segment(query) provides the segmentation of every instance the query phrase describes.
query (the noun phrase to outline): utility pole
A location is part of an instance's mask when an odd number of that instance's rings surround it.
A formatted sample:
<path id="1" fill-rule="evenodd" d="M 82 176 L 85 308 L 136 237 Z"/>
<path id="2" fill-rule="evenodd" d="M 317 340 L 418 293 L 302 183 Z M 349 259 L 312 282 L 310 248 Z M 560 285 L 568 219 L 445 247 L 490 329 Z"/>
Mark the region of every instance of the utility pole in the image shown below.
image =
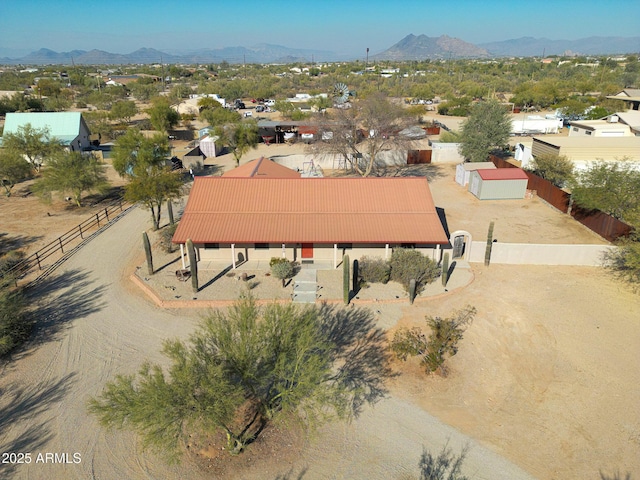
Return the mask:
<path id="1" fill-rule="evenodd" d="M 368 65 L 368 59 L 369 51 L 369 47 L 367 47 L 366 50 L 366 57 L 365 72 L 367 71 Z"/>

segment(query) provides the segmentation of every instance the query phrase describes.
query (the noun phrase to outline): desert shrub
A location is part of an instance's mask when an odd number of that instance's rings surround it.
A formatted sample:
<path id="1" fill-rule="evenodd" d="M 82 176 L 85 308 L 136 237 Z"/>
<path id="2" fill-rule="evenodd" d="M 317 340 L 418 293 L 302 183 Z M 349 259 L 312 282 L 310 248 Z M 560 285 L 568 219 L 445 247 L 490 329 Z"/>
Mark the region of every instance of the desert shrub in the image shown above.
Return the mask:
<path id="1" fill-rule="evenodd" d="M 160 243 L 163 249 L 167 253 L 173 253 L 174 246 L 171 240 L 177 228 L 178 223 L 174 223 L 167 226 L 161 230 L 160 235 Z"/>
<path id="2" fill-rule="evenodd" d="M 419 327 L 401 329 L 396 332 L 390 346 L 391 351 L 401 360 L 405 360 L 411 356 L 418 356 L 427 373 L 438 372 L 445 376 L 448 372 L 444 365 L 445 356 L 454 356 L 458 350 L 457 344 L 463 337 L 463 333 L 473 320 L 477 311 L 474 307 L 468 306 L 463 309 L 455 312 L 452 316 L 447 318 L 435 317 L 426 317 L 427 322 L 430 332 L 428 337 Z"/>
<path id="3" fill-rule="evenodd" d="M 413 278 L 416 282 L 416 293 L 421 292 L 427 284 L 432 282 L 439 276 L 440 272 L 437 262 L 426 257 L 420 252 L 414 249 L 402 248 L 395 249 L 389 262 L 391 269 L 390 276 L 391 280 L 401 283 L 407 292 L 409 292 L 410 282 Z"/>
<path id="4" fill-rule="evenodd" d="M 282 280 L 282 286 L 285 287 L 285 280 L 293 277 L 295 273 L 295 269 L 294 264 L 285 258 L 281 258 L 273 257 L 270 261 L 271 272 L 274 277 Z"/>
<path id="5" fill-rule="evenodd" d="M 372 283 L 381 283 L 386 284 L 390 278 L 390 268 L 389 264 L 386 260 L 379 258 L 372 258 L 365 256 L 360 259 L 358 266 L 358 273 L 361 282 Z"/>
<path id="6" fill-rule="evenodd" d="M 10 270 L 23 260 L 25 255 L 23 251 L 17 250 L 12 250 L 3 255 L 0 251 L 0 276 L 3 276 Z"/>

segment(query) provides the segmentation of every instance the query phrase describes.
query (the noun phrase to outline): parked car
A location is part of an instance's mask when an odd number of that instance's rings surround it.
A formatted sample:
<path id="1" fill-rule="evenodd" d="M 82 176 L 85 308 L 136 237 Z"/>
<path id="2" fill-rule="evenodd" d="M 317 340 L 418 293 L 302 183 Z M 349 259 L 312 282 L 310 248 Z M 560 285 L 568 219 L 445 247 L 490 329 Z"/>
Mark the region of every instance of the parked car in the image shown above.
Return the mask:
<path id="1" fill-rule="evenodd" d="M 275 100 L 271 99 L 266 99 L 264 103 L 266 106 L 270 106 L 271 107 L 275 105 Z"/>
<path id="2" fill-rule="evenodd" d="M 262 105 L 257 105 L 255 109 L 256 112 L 263 112 L 265 111 L 265 107 Z"/>
<path id="3" fill-rule="evenodd" d="M 248 111 L 244 112 L 243 116 L 246 118 L 247 117 L 252 117 L 252 113 L 251 111 Z"/>

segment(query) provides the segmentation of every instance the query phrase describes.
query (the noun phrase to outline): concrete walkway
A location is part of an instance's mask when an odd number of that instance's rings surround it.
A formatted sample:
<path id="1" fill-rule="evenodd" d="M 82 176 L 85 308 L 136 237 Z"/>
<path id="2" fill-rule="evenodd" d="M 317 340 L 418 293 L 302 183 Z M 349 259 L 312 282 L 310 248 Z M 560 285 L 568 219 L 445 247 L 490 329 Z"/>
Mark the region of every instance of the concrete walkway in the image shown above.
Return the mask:
<path id="1" fill-rule="evenodd" d="M 317 272 L 315 269 L 303 268 L 296 276 L 294 280 L 293 295 L 292 299 L 294 303 L 315 303 L 317 296 Z"/>

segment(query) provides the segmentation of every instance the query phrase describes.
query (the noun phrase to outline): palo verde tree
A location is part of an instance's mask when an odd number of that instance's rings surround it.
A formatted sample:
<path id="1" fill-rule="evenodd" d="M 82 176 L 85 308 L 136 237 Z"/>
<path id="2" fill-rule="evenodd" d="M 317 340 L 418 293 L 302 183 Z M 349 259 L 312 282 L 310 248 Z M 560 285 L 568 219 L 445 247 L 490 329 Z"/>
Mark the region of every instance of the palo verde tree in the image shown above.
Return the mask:
<path id="1" fill-rule="evenodd" d="M 338 155 L 360 175 L 366 177 L 376 172 L 376 167 L 381 153 L 385 151 L 404 151 L 410 149 L 412 143 L 411 139 L 398 133 L 411 123 L 411 119 L 401 107 L 392 103 L 383 94 L 373 94 L 365 99 L 354 101 L 351 108 L 338 109 L 318 124 L 318 133 L 322 141 L 313 143 L 310 148 L 314 153 L 323 154 Z"/>
<path id="2" fill-rule="evenodd" d="M 587 209 L 598 209 L 628 223 L 636 225 L 640 224 L 640 171 L 636 169 L 634 163 L 623 160 L 616 162 L 597 161 L 584 170 L 578 173 L 572 187 L 572 197 L 575 204 Z"/>
<path id="3" fill-rule="evenodd" d="M 144 445 L 166 452 L 176 461 L 190 434 L 211 435 L 221 431 L 227 437 L 226 449 L 232 454 L 238 454 L 254 441 L 269 423 L 283 419 L 296 419 L 311 429 L 332 418 L 346 418 L 359 412 L 363 404 L 374 401 L 385 392 L 383 381 L 390 374 L 383 333 L 375 327 L 370 312 L 361 310 L 339 311 L 327 306 L 301 309 L 292 304 L 272 304 L 260 309 L 250 295 L 246 293 L 227 312 L 217 311 L 211 313 L 187 342 L 176 340 L 166 342 L 163 352 L 171 362 L 166 372 L 160 366 L 145 363 L 137 375 L 121 375 L 108 384 L 100 396 L 89 401 L 89 411 L 98 416 L 103 426 L 133 429 L 143 437 Z"/>
<path id="4" fill-rule="evenodd" d="M 170 102 L 168 98 L 159 96 L 160 97 L 154 97 L 151 101 L 152 105 L 147 111 L 150 117 L 151 124 L 156 131 L 165 133 L 176 125 L 177 125 L 180 120 L 180 116 L 177 111 L 171 108 Z"/>
<path id="5" fill-rule="evenodd" d="M 220 136 L 220 141 L 230 150 L 236 161 L 236 166 L 238 166 L 243 155 L 253 148 L 257 147 L 259 139 L 257 123 L 253 120 L 247 120 L 242 122 L 227 124 L 215 129 L 216 135 Z"/>
<path id="6" fill-rule="evenodd" d="M 182 189 L 182 182 L 178 174 L 169 168 L 166 161 L 170 152 L 169 144 L 166 135 L 159 134 L 147 139 L 139 130 L 131 129 L 118 139 L 114 148 L 113 159 L 113 166 L 120 176 L 126 178 L 130 181 L 125 187 L 125 198 L 132 202 L 141 202 L 151 211 L 154 229 L 158 229 L 160 224 L 162 204 L 169 199 L 178 197 Z"/>
<path id="7" fill-rule="evenodd" d="M 474 105 L 468 118 L 462 125 L 460 135 L 460 154 L 472 162 L 482 162 L 487 161 L 489 154 L 496 149 L 502 149 L 508 142 L 512 127 L 510 118 L 507 109 L 497 101 L 492 100 L 478 103 Z"/>
<path id="8" fill-rule="evenodd" d="M 125 122 L 129 123 L 132 117 L 138 113 L 138 110 L 136 106 L 135 102 L 128 100 L 120 100 L 113 104 L 109 113 L 109 118 L 116 121 L 124 120 Z"/>
<path id="9" fill-rule="evenodd" d="M 554 185 L 561 188 L 565 186 L 573 177 L 573 173 L 574 167 L 572 162 L 564 155 L 545 154 L 535 157 L 527 167 L 527 170 L 549 181 Z"/>
<path id="10" fill-rule="evenodd" d="M 60 151 L 50 159 L 42 171 L 42 176 L 34 183 L 33 190 L 43 199 L 50 200 L 52 192 L 57 192 L 70 195 L 76 205 L 81 208 L 82 195 L 86 192 L 97 192 L 101 193 L 107 190 L 109 185 L 103 163 L 94 155 L 84 155 L 79 152 Z"/>
<path id="11" fill-rule="evenodd" d="M 56 153 L 62 150 L 62 144 L 56 139 L 51 137 L 49 129 L 45 128 L 39 129 L 33 127 L 28 123 L 19 127 L 15 133 L 9 132 L 5 133 L 2 138 L 2 147 L 7 150 L 17 152 L 25 156 L 36 171 L 39 171 L 42 165 L 45 161 Z"/>
<path id="12" fill-rule="evenodd" d="M 32 168 L 28 161 L 18 151 L 12 150 L 0 149 L 0 182 L 5 190 L 6 196 L 10 196 L 13 188 L 17 183 L 30 177 L 32 172 Z"/>

